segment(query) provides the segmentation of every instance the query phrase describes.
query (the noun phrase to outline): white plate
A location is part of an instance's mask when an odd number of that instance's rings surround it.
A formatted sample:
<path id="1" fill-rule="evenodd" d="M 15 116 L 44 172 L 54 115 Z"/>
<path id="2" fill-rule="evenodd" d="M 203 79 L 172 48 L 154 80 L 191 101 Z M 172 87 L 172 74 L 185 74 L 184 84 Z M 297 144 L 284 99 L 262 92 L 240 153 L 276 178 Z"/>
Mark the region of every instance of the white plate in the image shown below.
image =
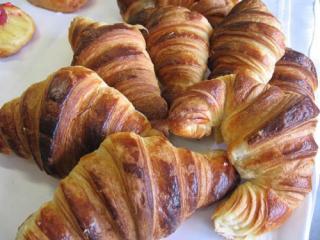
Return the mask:
<path id="1" fill-rule="evenodd" d="M 51 73 L 62 67 L 69 65 L 72 58 L 72 52 L 67 39 L 67 32 L 69 24 L 75 14 L 69 14 L 55 13 L 34 7 L 25 0 L 11 0 L 15 5 L 19 6 L 31 15 L 36 22 L 37 30 L 33 41 L 15 56 L 0 61 L 0 100 L 1 104 L 21 94 L 30 84 L 44 79 Z M 51 199 L 57 181 L 39 171 L 37 167 L 33 162 L 21 159 L 17 157 L 0 155 L 0 240 L 14 239 L 19 224 L 23 222 L 25 218 L 39 207 L 42 203 Z M 298 0 L 267 0 L 266 2 L 274 14 L 278 16 L 283 25 L 288 38 L 288 45 L 308 55 L 314 33 L 313 0 L 304 1 Z M 314 200 L 317 186 L 314 186 L 314 191 L 309 195 L 288 221 L 278 230 L 262 237 L 263 239 L 284 240 L 308 240 L 312 214 L 314 207 Z M 181 226 L 174 234 L 167 238 L 171 240 L 207 240 L 220 239 L 211 227 L 210 218 L 214 207 L 200 210 Z M 121 21 L 118 9 L 114 0 L 91 0 L 90 4 L 84 9 L 76 13 L 76 15 L 81 15 L 91 17 L 97 20 L 113 23 Z M 174 143 L 192 148 L 199 151 L 211 148 L 210 139 L 200 142 L 195 142 L 176 139 Z M 319 48 L 314 47 L 311 55 L 315 55 Z M 314 176 L 314 185 L 318 182 Z"/>

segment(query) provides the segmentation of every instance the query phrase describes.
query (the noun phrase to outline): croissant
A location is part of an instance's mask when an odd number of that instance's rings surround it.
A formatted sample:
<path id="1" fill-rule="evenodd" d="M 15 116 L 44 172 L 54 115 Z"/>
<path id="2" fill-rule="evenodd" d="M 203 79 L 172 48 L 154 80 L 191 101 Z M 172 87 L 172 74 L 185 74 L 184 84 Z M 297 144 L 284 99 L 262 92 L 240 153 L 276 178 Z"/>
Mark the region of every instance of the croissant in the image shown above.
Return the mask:
<path id="1" fill-rule="evenodd" d="M 277 61 L 283 56 L 285 49 L 285 37 L 281 30 L 280 22 L 270 13 L 265 5 L 259 0 L 245 0 L 235 6 L 230 13 L 219 26 L 215 31 L 211 40 L 209 66 L 212 72 L 209 78 L 214 78 L 223 75 L 233 73 L 243 73 L 247 75 L 247 78 L 251 78 L 260 83 L 266 84 L 271 78 L 274 71 L 274 67 Z"/>
<path id="2" fill-rule="evenodd" d="M 52 11 L 59 12 L 70 13 L 76 11 L 85 5 L 88 1 L 86 0 L 28 0 L 30 3 L 36 6 L 47 9 Z"/>
<path id="3" fill-rule="evenodd" d="M 258 97 L 255 102 L 223 122 L 221 128 L 225 141 L 228 145 L 228 156 L 231 162 L 239 172 L 241 177 L 247 181 L 235 190 L 229 199 L 219 205 L 212 218 L 216 231 L 227 238 L 236 239 L 253 237 L 280 227 L 298 206 L 304 198 L 312 189 L 311 181 L 316 153 L 318 148 L 313 136 L 319 111 L 310 97 L 294 93 L 283 91 L 279 87 L 272 86 Z"/>
<path id="4" fill-rule="evenodd" d="M 164 118 L 167 114 L 167 103 L 162 97 L 155 73 L 153 64 L 146 50 L 146 46 L 144 38 L 142 34 L 139 30 L 139 26 L 133 26 L 125 24 L 121 24 L 107 25 L 103 23 L 96 22 L 88 18 L 78 17 L 73 20 L 70 27 L 69 34 L 69 38 L 74 54 L 72 65 L 81 65 L 89 68 L 97 72 L 104 80 L 109 85 L 115 88 L 125 95 L 130 100 L 137 110 L 143 113 L 151 120 Z"/>
<path id="5" fill-rule="evenodd" d="M 25 45 L 31 40 L 35 31 L 35 25 L 33 19 L 25 12 L 19 8 L 8 2 L 6 3 L 0 4 L 0 58 L 8 57 L 16 53 Z"/>
<path id="6" fill-rule="evenodd" d="M 295 92 L 300 94 L 308 96 L 314 100 L 314 92 L 317 88 L 317 76 L 315 67 L 311 60 L 307 56 L 292 49 L 287 48 L 284 56 L 277 62 L 274 74 L 270 82 L 270 84 L 277 86 L 284 90 L 289 91 Z"/>
<path id="7" fill-rule="evenodd" d="M 212 32 L 212 28 L 206 19 L 200 14 L 181 7 L 174 7 L 170 6 L 168 7 L 158 8 L 153 12 L 147 25 L 149 32 L 147 39 L 147 45 L 151 58 L 154 63 L 159 79 L 163 86 L 163 95 L 170 104 L 182 91 L 188 87 L 204 79 L 207 68 L 209 38 Z"/>
<path id="8" fill-rule="evenodd" d="M 156 134 L 148 121 L 142 114 L 135 110 L 131 103 L 117 90 L 106 85 L 100 77 L 92 71 L 83 67 L 77 66 L 63 68 L 49 76 L 47 80 L 32 85 L 20 97 L 5 104 L 0 111 L 0 140 L 1 152 L 7 153 L 11 150 L 23 158 L 28 158 L 32 156 L 41 169 L 45 170 L 48 174 L 60 177 L 65 176 L 75 165 L 81 156 L 95 150 L 106 136 L 114 132 L 129 131 L 144 135 Z"/>
<path id="9" fill-rule="evenodd" d="M 142 137 L 133 133 L 115 133 L 106 138 L 96 151 L 83 157 L 78 164 L 65 179 L 61 181 L 55 193 L 53 200 L 45 204 L 35 213 L 28 218 L 20 227 L 16 239 L 46 239 L 51 240 L 68 239 L 128 239 L 132 240 L 159 239 L 168 235 L 176 230 L 180 223 L 190 216 L 196 209 L 216 201 L 224 196 L 238 181 L 238 176 L 235 170 L 227 161 L 225 152 L 219 151 L 208 154 L 203 154 L 192 152 L 186 149 L 176 148 L 165 138 L 161 136 Z"/>
<path id="10" fill-rule="evenodd" d="M 221 40 L 214 34 L 215 43 L 214 60 L 212 76 L 220 76 L 213 79 L 199 83 L 189 88 L 174 101 L 171 107 L 168 120 L 170 131 L 178 135 L 187 137 L 200 138 L 211 133 L 213 127 L 220 132 L 228 148 L 228 157 L 241 176 L 246 182 L 240 185 L 231 196 L 220 204 L 212 217 L 214 226 L 217 232 L 228 239 L 237 239 L 252 238 L 263 233 L 278 228 L 311 190 L 311 178 L 317 147 L 313 135 L 319 110 L 315 104 L 312 97 L 317 85 L 317 79 L 312 61 L 302 54 L 288 49 L 282 59 L 274 66 L 275 60 L 279 60 L 284 49 L 282 42 L 275 41 L 281 34 L 280 30 L 275 31 L 275 26 L 270 27 L 273 33 L 269 35 L 267 22 L 275 23 L 272 16 L 259 0 L 244 0 L 235 7 L 219 28 Z M 234 26 L 246 26 L 237 38 L 233 38 L 232 30 L 224 32 L 223 28 L 230 29 L 232 19 L 243 19 L 243 23 L 235 21 Z M 242 40 L 241 35 L 255 35 L 254 29 L 258 32 L 263 29 L 259 34 L 259 43 L 257 36 L 251 40 L 247 37 Z M 264 62 L 259 66 L 258 54 L 260 50 L 264 55 Z M 275 72 L 270 83 L 265 85 L 275 67 Z M 236 51 L 237 45 L 241 46 L 242 54 Z M 257 28 L 257 24 L 262 24 L 261 28 Z M 251 29 L 248 34 L 245 29 Z M 264 63 L 271 63 L 267 67 Z M 253 21 L 252 27 L 249 21 Z M 225 25 L 229 22 L 230 26 Z"/>
<path id="11" fill-rule="evenodd" d="M 213 27 L 216 27 L 230 11 L 233 7 L 240 0 L 117 0 L 120 11 L 122 16 L 125 21 L 130 23 L 137 24 L 145 24 L 149 19 L 151 14 L 155 7 L 162 7 L 171 5 L 174 6 L 180 6 L 185 7 L 193 11 L 197 11 L 206 17 Z"/>

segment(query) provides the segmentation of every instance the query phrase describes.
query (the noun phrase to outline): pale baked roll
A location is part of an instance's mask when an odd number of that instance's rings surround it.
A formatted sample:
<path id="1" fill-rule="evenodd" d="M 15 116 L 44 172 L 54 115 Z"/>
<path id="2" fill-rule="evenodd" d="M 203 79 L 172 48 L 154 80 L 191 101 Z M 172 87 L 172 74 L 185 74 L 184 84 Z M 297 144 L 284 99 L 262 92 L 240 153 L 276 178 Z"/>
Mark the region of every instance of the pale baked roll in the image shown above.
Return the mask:
<path id="1" fill-rule="evenodd" d="M 86 4 L 87 4 L 88 0 L 28 0 L 30 3 L 36 6 L 47 9 L 52 11 L 59 12 L 69 13 L 74 12 L 81 8 L 82 7 Z"/>
<path id="2" fill-rule="evenodd" d="M 8 57 L 16 53 L 31 40 L 35 31 L 35 25 L 33 19 L 29 15 L 19 8 L 10 3 L 0 4 L 0 58 Z"/>

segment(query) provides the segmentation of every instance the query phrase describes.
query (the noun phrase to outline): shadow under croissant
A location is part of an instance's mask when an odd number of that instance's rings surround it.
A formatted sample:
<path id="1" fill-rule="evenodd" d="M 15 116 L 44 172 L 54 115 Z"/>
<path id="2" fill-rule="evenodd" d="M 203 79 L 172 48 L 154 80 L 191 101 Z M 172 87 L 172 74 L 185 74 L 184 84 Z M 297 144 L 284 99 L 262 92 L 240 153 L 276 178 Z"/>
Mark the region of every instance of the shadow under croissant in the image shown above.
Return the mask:
<path id="1" fill-rule="evenodd" d="M 39 171 L 39 169 L 34 162 L 30 159 L 21 159 L 17 156 L 12 155 L 4 157 L 3 157 L 0 162 L 0 168 L 5 168 L 3 169 L 18 171 L 20 176 L 21 174 L 25 180 L 41 185 L 45 185 L 49 187 L 50 189 L 54 189 L 55 188 L 58 181 L 56 179 L 49 176 L 44 172 Z"/>

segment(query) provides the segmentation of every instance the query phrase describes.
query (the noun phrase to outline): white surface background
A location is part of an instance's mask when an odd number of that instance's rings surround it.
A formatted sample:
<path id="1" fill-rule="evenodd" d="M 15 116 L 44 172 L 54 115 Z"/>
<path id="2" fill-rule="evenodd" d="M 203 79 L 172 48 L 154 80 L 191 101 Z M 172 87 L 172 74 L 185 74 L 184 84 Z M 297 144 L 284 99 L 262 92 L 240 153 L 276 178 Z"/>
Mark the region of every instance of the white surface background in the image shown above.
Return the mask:
<path id="1" fill-rule="evenodd" d="M 67 39 L 68 26 L 73 17 L 77 15 L 86 16 L 109 23 L 113 23 L 121 21 L 116 4 L 116 0 L 92 0 L 88 6 L 75 14 L 67 14 L 55 13 L 34 7 L 24 0 L 11 0 L 14 4 L 22 8 L 33 17 L 37 27 L 36 33 L 32 42 L 16 55 L 0 61 L 0 105 L 9 100 L 20 95 L 30 84 L 44 79 L 51 73 L 62 67 L 69 65 L 72 58 L 72 52 Z M 57 180 L 51 178 L 38 170 L 36 165 L 31 161 L 21 159 L 17 157 L 0 155 L 0 240 L 14 239 L 17 228 L 27 216 L 37 209 L 43 202 L 51 199 L 53 191 L 57 184 Z M 287 36 L 288 45 L 311 56 L 320 70 L 320 47 L 315 45 L 320 43 L 320 25 L 318 25 L 318 40 L 313 41 L 315 25 L 314 16 L 314 4 L 312 0 L 265 0 L 267 4 L 275 15 L 279 17 Z M 262 237 L 261 239 L 286 240 L 309 240 L 309 232 L 315 200 L 317 185 L 319 181 L 314 175 L 314 189 L 286 223 L 278 230 Z M 199 211 L 179 228 L 176 233 L 167 238 L 171 240 L 193 240 L 220 239 L 211 228 L 210 217 L 213 211 L 213 206 Z M 175 139 L 174 143 L 181 146 L 187 146 L 199 151 L 203 151 L 212 148 L 210 138 L 200 142 L 193 142 Z M 319 8 L 316 15 L 320 17 Z M 311 49 L 312 40 L 314 44 Z"/>

